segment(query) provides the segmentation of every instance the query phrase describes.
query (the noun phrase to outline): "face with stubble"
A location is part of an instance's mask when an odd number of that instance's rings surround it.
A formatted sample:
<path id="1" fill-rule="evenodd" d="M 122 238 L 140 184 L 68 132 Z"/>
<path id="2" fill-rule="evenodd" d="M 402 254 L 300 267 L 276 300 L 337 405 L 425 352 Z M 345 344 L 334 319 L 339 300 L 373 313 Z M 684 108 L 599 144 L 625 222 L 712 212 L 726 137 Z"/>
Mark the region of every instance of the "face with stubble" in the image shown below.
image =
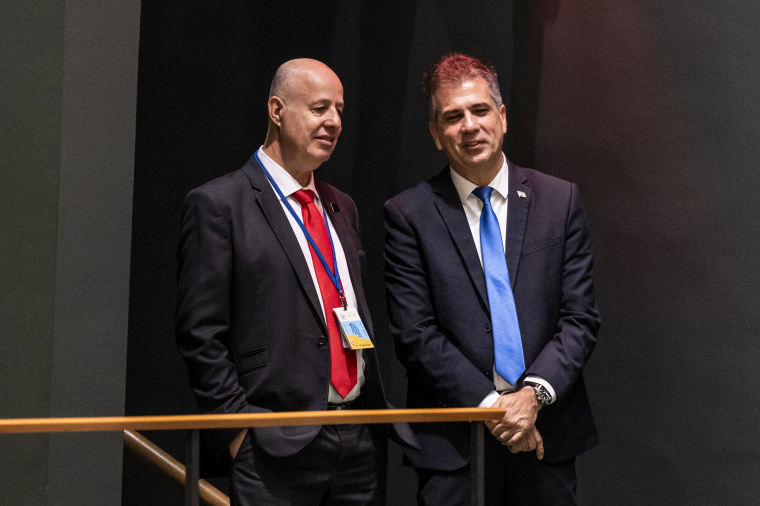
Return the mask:
<path id="1" fill-rule="evenodd" d="M 505 105 L 497 106 L 492 99 L 487 81 L 478 77 L 442 86 L 433 94 L 433 104 L 435 112 L 435 119 L 429 123 L 430 132 L 438 149 L 444 152 L 452 169 L 467 179 L 473 182 L 499 170 L 503 162 L 502 147 L 503 137 L 507 130 Z"/>

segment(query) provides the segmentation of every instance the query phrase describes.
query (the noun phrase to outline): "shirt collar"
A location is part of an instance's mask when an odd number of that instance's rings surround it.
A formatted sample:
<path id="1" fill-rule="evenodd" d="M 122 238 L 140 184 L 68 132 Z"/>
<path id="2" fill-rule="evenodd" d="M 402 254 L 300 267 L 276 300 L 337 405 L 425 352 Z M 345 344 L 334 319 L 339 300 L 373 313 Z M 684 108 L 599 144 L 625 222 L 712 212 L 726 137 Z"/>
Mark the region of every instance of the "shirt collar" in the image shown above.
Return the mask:
<path id="1" fill-rule="evenodd" d="M 315 186 L 313 174 L 310 174 L 309 182 L 304 188 L 282 167 L 270 158 L 263 150 L 263 145 L 258 151 L 259 159 L 271 176 L 285 197 L 288 197 L 297 191 L 303 189 L 307 189 L 312 191 L 316 197 L 315 202 L 319 197 Z"/>
<path id="2" fill-rule="evenodd" d="M 488 185 L 494 188 L 494 191 L 498 193 L 506 200 L 508 197 L 508 173 L 506 157 L 504 157 L 502 166 L 498 173 Z M 454 171 L 450 168 L 451 177 L 461 202 L 465 202 L 477 186 Z"/>

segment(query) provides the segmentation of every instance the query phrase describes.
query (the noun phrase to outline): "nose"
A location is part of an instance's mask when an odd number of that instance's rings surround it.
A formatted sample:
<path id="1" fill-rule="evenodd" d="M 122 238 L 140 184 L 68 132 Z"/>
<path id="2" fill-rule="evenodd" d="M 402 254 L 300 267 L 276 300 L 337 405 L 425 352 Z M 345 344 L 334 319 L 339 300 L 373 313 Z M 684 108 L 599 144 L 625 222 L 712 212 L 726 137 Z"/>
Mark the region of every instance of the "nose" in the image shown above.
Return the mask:
<path id="1" fill-rule="evenodd" d="M 469 132 L 477 130 L 479 128 L 479 124 L 477 122 L 477 118 L 469 111 L 465 111 L 462 122 L 462 131 Z"/>
<path id="2" fill-rule="evenodd" d="M 339 129 L 341 126 L 341 119 L 340 115 L 335 107 L 331 107 L 326 115 L 324 125 L 328 128 Z"/>

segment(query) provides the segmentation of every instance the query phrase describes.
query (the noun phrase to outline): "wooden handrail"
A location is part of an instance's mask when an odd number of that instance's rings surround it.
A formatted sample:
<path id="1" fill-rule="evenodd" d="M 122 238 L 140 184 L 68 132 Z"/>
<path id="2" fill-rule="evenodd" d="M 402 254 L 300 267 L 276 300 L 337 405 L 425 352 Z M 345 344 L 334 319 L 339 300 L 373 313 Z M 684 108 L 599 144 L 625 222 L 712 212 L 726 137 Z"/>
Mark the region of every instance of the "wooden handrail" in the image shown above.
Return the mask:
<path id="1" fill-rule="evenodd" d="M 469 422 L 493 420 L 503 417 L 505 410 L 489 408 L 447 408 L 443 409 L 405 409 L 288 412 L 240 414 L 145 416 L 4 419 L 0 419 L 0 433 L 81 432 L 116 431 L 143 430 L 187 430 L 188 438 L 185 480 L 185 504 L 193 506 L 198 504 L 202 480 L 198 477 L 199 457 L 198 442 L 200 429 L 337 424 L 363 423 L 367 424 L 401 422 L 450 422 L 465 421 Z M 472 445 L 473 457 L 471 470 L 473 483 L 473 504 L 483 505 L 483 425 L 472 425 Z"/>
<path id="2" fill-rule="evenodd" d="M 88 417 L 0 419 L 0 433 L 78 432 L 114 431 L 127 430 L 171 430 L 310 425 L 362 423 L 429 422 L 483 421 L 501 418 L 506 410 L 489 408 L 446 408 L 444 409 L 395 409 L 373 410 L 318 411 L 263 413 L 146 416 L 112 417 Z"/>
<path id="3" fill-rule="evenodd" d="M 185 466 L 152 442 L 134 430 L 124 430 L 124 445 L 133 453 L 147 462 L 154 465 L 179 483 L 184 486 L 186 478 L 186 470 Z M 229 497 L 202 478 L 199 482 L 199 491 L 200 499 L 213 506 L 230 506 Z"/>

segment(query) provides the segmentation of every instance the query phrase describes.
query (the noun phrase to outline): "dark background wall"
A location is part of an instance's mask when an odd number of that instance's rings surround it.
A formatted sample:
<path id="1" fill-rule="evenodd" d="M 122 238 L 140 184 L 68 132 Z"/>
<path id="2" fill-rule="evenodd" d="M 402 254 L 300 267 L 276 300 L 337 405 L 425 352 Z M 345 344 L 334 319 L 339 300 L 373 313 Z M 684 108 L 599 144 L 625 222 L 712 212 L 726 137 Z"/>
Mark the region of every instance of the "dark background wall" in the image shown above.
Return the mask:
<path id="1" fill-rule="evenodd" d="M 603 444 L 579 460 L 580 498 L 585 504 L 753 504 L 760 498 L 760 438 L 754 408 L 760 386 L 755 370 L 758 354 L 758 222 L 756 154 L 758 143 L 758 25 L 760 10 L 754 2 L 678 1 L 669 2 L 513 0 L 382 2 L 345 0 L 293 9 L 288 3 L 228 2 L 224 8 L 167 2 L 143 6 L 136 161 L 127 404 L 127 414 L 192 412 L 184 368 L 174 350 L 172 327 L 176 235 L 182 197 L 192 187 L 239 167 L 262 142 L 266 127 L 265 104 L 269 81 L 277 65 L 290 58 L 308 56 L 327 62 L 343 80 L 347 104 L 340 146 L 317 174 L 353 195 L 360 209 L 369 264 L 369 290 L 387 388 L 394 403 L 404 405 L 404 379 L 387 334 L 382 281 L 382 203 L 392 195 L 439 171 L 444 161 L 429 138 L 418 86 L 422 70 L 446 51 L 461 50 L 486 58 L 498 66 L 503 95 L 509 98 L 509 129 L 505 148 L 511 159 L 580 184 L 595 237 L 597 292 L 604 319 L 599 344 L 586 371 Z M 124 503 L 134 504 L 161 489 L 155 478 L 133 463 L 125 467 Z M 414 478 L 391 455 L 389 504 L 413 503 Z M 154 434 L 163 444 L 181 456 L 181 435 Z"/>
<path id="2" fill-rule="evenodd" d="M 189 188 L 239 167 L 262 142 L 266 126 L 264 106 L 270 78 L 281 61 L 306 55 L 327 62 L 343 80 L 347 105 L 340 147 L 318 174 L 353 195 L 360 208 L 369 263 L 369 292 L 389 395 L 397 405 L 404 405 L 404 379 L 387 336 L 382 284 L 382 203 L 391 196 L 440 170 L 443 160 L 430 141 L 418 88 L 421 71 L 443 53 L 456 49 L 484 57 L 498 66 L 503 94 L 510 99 L 506 154 L 514 160 L 580 184 L 596 239 L 597 288 L 604 321 L 598 347 L 588 368 L 588 381 L 603 444 L 579 460 L 580 498 L 586 504 L 752 504 L 760 498 L 760 432 L 752 408 L 757 398 L 758 261 L 758 175 L 754 169 L 758 140 L 758 20 L 760 9 L 752 2 L 519 1 L 420 1 L 412 2 L 341 1 L 292 10 L 291 5 L 233 1 L 225 6 L 143 5 L 133 243 L 127 409 L 129 414 L 186 412 L 193 406 L 172 340 L 174 251 L 181 200 Z M 413 501 L 414 479 L 391 455 L 389 503 L 409 504 Z M 124 498 L 137 497 L 154 478 L 127 465 Z M 155 434 L 180 456 L 180 435 Z"/>
<path id="3" fill-rule="evenodd" d="M 597 287 L 604 320 L 599 345 L 588 368 L 589 385 L 603 444 L 579 462 L 582 498 L 593 504 L 755 504 L 760 496 L 757 411 L 758 311 L 759 254 L 757 193 L 760 186 L 755 163 L 760 130 L 757 89 L 760 72 L 752 57 L 760 48 L 756 27 L 760 9 L 750 2 L 539 2 L 524 11 L 516 28 L 518 48 L 512 104 L 525 113 L 511 114 L 513 128 L 534 122 L 519 143 L 531 146 L 533 166 L 580 183 L 596 235 Z M 511 144 L 522 157 L 528 157 L 512 139 Z"/>
<path id="4" fill-rule="evenodd" d="M 395 361 L 387 333 L 382 282 L 382 203 L 392 195 L 437 172 L 444 163 L 429 137 L 417 88 L 422 69 L 449 49 L 470 52 L 496 63 L 504 95 L 510 99 L 506 154 L 518 162 L 579 183 L 595 236 L 597 290 L 604 321 L 597 349 L 587 369 L 587 380 L 603 444 L 579 460 L 580 498 L 584 504 L 755 504 L 760 497 L 760 433 L 755 415 L 760 380 L 756 373 L 760 256 L 757 155 L 760 70 L 758 66 L 760 7 L 749 0 L 722 1 L 530 0 L 423 1 L 340 1 L 295 6 L 286 2 L 147 2 L 142 6 L 132 226 L 126 414 L 169 414 L 195 411 L 173 340 L 175 248 L 181 201 L 188 189 L 239 167 L 264 139 L 266 91 L 275 68 L 288 58 L 308 56 L 327 62 L 343 80 L 347 105 L 343 133 L 336 155 L 317 174 L 353 195 L 360 208 L 370 270 L 368 284 L 387 388 L 394 403 L 403 405 L 403 372 Z M 0 336 L 3 340 L 1 416 L 43 416 L 59 414 L 113 414 L 120 409 L 126 271 L 132 131 L 130 118 L 137 8 L 98 8 L 69 0 L 36 7 L 12 1 L 2 19 L 3 73 L 2 139 Z M 63 467 L 72 439 L 2 438 L 3 476 L 13 476 L 17 497 L 63 504 L 95 504 L 93 483 L 108 483 L 98 498 L 114 496 L 113 441 L 99 441 L 88 450 L 106 461 L 100 470 L 80 459 L 88 473 L 68 490 L 64 479 L 77 474 Z M 177 489 L 127 456 L 124 465 L 123 504 L 181 504 Z M 413 477 L 391 456 L 389 504 L 412 503 Z M 181 458 L 182 434 L 153 432 L 149 436 Z"/>

